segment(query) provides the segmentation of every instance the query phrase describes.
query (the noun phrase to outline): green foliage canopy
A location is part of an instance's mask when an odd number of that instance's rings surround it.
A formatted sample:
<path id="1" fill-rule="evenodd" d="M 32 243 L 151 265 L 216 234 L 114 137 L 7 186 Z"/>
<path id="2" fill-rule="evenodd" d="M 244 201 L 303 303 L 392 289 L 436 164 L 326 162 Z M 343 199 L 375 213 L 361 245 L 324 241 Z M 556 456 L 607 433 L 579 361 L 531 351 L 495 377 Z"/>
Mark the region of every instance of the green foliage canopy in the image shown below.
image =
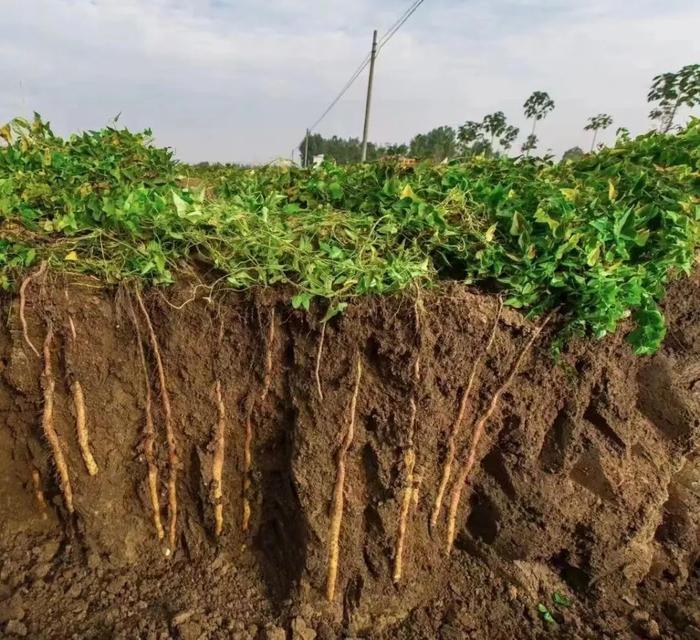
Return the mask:
<path id="1" fill-rule="evenodd" d="M 428 286 L 442 279 L 456 278 L 501 290 L 508 305 L 536 314 L 558 305 L 567 316 L 566 334 L 586 331 L 601 337 L 613 331 L 621 319 L 634 314 L 636 328 L 629 336 L 639 354 L 654 351 L 664 334 L 663 318 L 657 306 L 669 277 L 692 269 L 700 239 L 700 119 L 675 135 L 652 132 L 634 139 L 621 137 L 614 147 L 560 164 L 547 159 L 479 155 L 446 164 L 422 163 L 414 167 L 391 161 L 342 166 L 329 162 L 314 170 L 224 168 L 201 187 L 185 187 L 188 168 L 174 162 L 169 151 L 152 147 L 148 135 L 110 128 L 61 139 L 38 117 L 32 124 L 19 120 L 1 130 L 7 142 L 0 150 L 0 285 L 10 287 L 39 260 L 47 260 L 53 269 L 94 275 L 107 282 L 138 279 L 155 285 L 172 282 L 176 272 L 208 265 L 220 281 L 238 289 L 286 284 L 294 289 L 292 305 L 308 309 L 314 299 L 325 300 L 329 315 L 338 312 L 354 297 L 371 294 L 384 295 L 416 285 Z"/>

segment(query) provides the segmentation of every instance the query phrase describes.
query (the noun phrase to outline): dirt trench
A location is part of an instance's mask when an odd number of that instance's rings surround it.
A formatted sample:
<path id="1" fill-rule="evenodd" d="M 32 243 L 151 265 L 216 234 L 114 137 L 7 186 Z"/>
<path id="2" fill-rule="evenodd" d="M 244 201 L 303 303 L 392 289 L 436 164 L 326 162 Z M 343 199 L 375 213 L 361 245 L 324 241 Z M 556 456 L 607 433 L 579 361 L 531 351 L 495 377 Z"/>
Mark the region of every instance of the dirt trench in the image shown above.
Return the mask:
<path id="1" fill-rule="evenodd" d="M 663 349 L 653 358 L 636 358 L 623 340 L 625 330 L 600 342 L 574 341 L 557 363 L 548 352 L 557 319 L 542 333 L 489 420 L 459 504 L 453 549 L 447 553 L 448 512 L 456 476 L 467 455 L 475 427 L 535 327 L 515 311 L 503 309 L 490 352 L 484 353 L 498 308 L 497 299 L 453 283 L 423 294 L 419 304 L 409 297 L 361 300 L 327 324 L 320 354 L 322 313 L 293 311 L 280 291 L 216 294 L 187 281 L 145 298 L 162 359 L 177 449 L 177 523 L 175 548 L 157 537 L 149 491 L 145 425 L 146 382 L 129 305 L 135 305 L 152 393 L 160 517 L 167 529 L 169 456 L 155 351 L 137 304 L 124 290 L 102 289 L 89 280 L 46 280 L 29 287 L 26 311 L 29 340 L 41 351 L 49 321 L 55 333 L 50 354 L 55 381 L 54 425 L 68 468 L 75 512 L 69 513 L 57 480 L 52 452 L 42 431 L 44 364 L 23 339 L 17 299 L 4 298 L 0 351 L 0 630 L 36 638 L 87 637 L 266 637 L 292 623 L 293 638 L 304 637 L 299 625 L 322 637 L 459 637 L 528 638 L 563 630 L 571 637 L 647 637 L 658 619 L 669 637 L 685 637 L 700 625 L 697 606 L 662 608 L 664 594 L 695 591 L 700 529 L 700 278 L 677 283 L 665 304 L 670 328 Z M 355 429 L 345 457 L 336 589 L 328 601 L 328 571 L 339 457 L 350 422 Z M 430 525 L 453 427 L 475 361 L 483 356 L 455 445 L 455 462 L 439 517 Z M 90 448 L 100 471 L 89 475 L 78 442 L 72 387 L 77 379 L 84 392 Z M 215 389 L 218 380 L 225 409 L 225 446 L 220 503 L 212 473 L 219 413 Z M 216 503 L 223 505 L 223 535 L 215 536 Z M 402 576 L 397 580 L 397 547 L 403 526 Z M 551 605 L 555 593 L 576 604 L 571 608 Z M 543 622 L 538 602 L 551 609 L 552 620 Z"/>

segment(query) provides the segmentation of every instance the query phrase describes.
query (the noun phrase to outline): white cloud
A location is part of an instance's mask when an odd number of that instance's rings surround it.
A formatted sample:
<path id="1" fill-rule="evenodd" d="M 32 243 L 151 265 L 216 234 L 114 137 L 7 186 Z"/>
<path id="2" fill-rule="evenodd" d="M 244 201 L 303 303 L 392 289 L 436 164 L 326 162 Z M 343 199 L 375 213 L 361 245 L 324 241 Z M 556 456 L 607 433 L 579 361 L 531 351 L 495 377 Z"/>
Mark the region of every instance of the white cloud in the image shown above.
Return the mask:
<path id="1" fill-rule="evenodd" d="M 119 111 L 130 128 L 152 127 L 160 143 L 174 146 L 183 159 L 262 161 L 291 152 L 307 125 L 322 111 L 366 53 L 372 28 L 386 29 L 406 7 L 409 0 L 329 0 L 322 3 L 305 0 L 82 0 L 5 0 L 0 28 L 0 57 L 6 64 L 0 96 L 0 120 L 38 109 L 62 132 L 100 126 Z M 700 60 L 700 41 L 696 36 L 700 7 L 694 0 L 670 0 L 666 3 L 593 0 L 584 4 L 570 0 L 428 0 L 384 49 L 378 62 L 371 137 L 380 141 L 405 140 L 434 126 L 478 118 L 498 108 L 522 126 L 521 103 L 534 88 L 548 90 L 558 107 L 539 129 L 543 144 L 559 152 L 575 144 L 586 145 L 585 118 L 602 110 L 613 114 L 617 123 L 639 131 L 647 126 L 645 96 L 652 75 Z M 366 78 L 362 77 L 321 126 L 321 132 L 359 135 Z"/>

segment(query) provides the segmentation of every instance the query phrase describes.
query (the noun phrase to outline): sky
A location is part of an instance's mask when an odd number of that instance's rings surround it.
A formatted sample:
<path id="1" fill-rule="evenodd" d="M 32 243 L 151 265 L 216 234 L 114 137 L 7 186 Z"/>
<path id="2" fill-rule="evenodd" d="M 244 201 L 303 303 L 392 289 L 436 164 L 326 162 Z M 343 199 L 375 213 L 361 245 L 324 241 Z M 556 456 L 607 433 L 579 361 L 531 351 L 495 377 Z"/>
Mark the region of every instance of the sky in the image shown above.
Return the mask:
<path id="1" fill-rule="evenodd" d="M 373 28 L 382 35 L 411 4 L 410 0 L 2 0 L 0 27 L 0 122 L 36 111 L 50 121 L 58 134 L 105 126 L 119 113 L 119 123 L 132 129 L 152 128 L 157 144 L 172 147 L 180 160 L 262 163 L 289 155 L 369 51 Z M 500 110 L 524 132 L 527 127 L 521 105 L 533 90 L 548 91 L 557 108 L 537 127 L 542 149 L 560 153 L 574 145 L 590 146 L 590 133 L 583 130 L 587 118 L 602 111 L 612 115 L 615 123 L 600 139 L 610 142 L 618 125 L 639 133 L 650 128 L 646 95 L 654 75 L 700 61 L 700 2 L 696 0 L 426 0 L 382 50 L 377 60 L 370 137 L 375 142 L 403 142 L 434 127 L 481 119 L 486 113 Z M 367 75 L 363 75 L 316 129 L 324 135 L 361 136 Z"/>

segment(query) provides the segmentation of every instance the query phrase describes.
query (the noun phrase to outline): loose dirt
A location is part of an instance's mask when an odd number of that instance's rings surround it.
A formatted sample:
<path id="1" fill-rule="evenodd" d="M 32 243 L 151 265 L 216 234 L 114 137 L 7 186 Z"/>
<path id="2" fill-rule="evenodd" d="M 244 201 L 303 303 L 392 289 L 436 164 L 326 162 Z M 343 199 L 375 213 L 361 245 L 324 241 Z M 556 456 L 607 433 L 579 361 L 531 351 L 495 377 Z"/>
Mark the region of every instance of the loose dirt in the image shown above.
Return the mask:
<path id="1" fill-rule="evenodd" d="M 17 299 L 1 298 L 0 357 L 0 635 L 35 638 L 290 638 L 306 640 L 330 638 L 700 638 L 700 277 L 676 283 L 665 302 L 669 331 L 662 350 L 651 359 L 633 356 L 621 332 L 598 342 L 575 340 L 556 363 L 548 350 L 558 324 L 555 316 L 535 343 L 486 424 L 458 506 L 454 549 L 447 555 L 448 504 L 430 525 L 455 422 L 476 359 L 484 353 L 498 308 L 498 299 L 452 283 L 422 295 L 421 306 L 408 297 L 363 299 L 326 325 L 319 359 L 323 310 L 307 313 L 290 309 L 283 291 L 213 293 L 188 281 L 143 296 L 163 364 L 163 376 L 145 323 L 139 329 L 147 364 L 144 368 L 127 290 L 101 289 L 95 281 L 39 278 L 27 285 L 24 315 L 31 344 L 44 345 L 47 322 L 52 325 L 53 424 L 68 470 L 75 513 L 66 510 L 51 447 L 42 430 L 44 361 L 25 342 Z M 492 345 L 473 383 L 455 443 L 455 463 L 445 496 L 448 500 L 460 467 L 468 456 L 475 428 L 536 326 L 514 311 L 503 309 Z M 341 453 L 344 469 L 336 585 L 329 602 L 327 583 L 332 509 Z M 177 503 L 174 544 L 158 539 L 147 457 L 157 466 L 160 521 L 170 523 L 169 478 L 176 477 Z M 99 472 L 90 476 L 81 453 L 72 385 L 80 380 L 90 449 Z M 148 388 L 155 435 L 150 443 L 145 419 Z M 167 434 L 163 397 L 169 400 L 171 433 Z M 396 580 L 395 553 L 401 546 L 401 572 Z M 342 442 L 353 417 L 351 442 Z"/>

